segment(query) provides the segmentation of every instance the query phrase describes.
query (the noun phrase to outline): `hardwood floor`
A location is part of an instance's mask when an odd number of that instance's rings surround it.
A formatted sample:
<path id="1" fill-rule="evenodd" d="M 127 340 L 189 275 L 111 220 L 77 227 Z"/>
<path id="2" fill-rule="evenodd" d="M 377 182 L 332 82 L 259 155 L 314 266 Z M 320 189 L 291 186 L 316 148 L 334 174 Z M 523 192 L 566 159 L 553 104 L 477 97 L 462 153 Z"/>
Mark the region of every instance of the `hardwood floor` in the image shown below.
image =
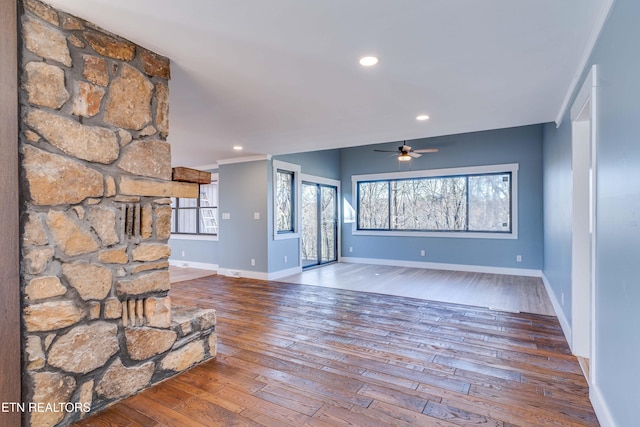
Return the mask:
<path id="1" fill-rule="evenodd" d="M 212 276 L 174 284 L 171 293 L 173 303 L 215 308 L 218 312 L 218 357 L 75 424 L 81 426 L 225 426 L 232 425 L 263 426 L 452 426 L 456 425 L 527 426 L 597 426 L 598 422 L 588 399 L 588 388 L 576 359 L 571 355 L 556 318 L 537 314 L 499 312 L 477 307 L 314 286 Z"/>
<path id="2" fill-rule="evenodd" d="M 214 271 L 199 269 L 188 268 L 178 267 L 169 267 L 170 277 L 170 281 L 172 284 L 214 275 L 217 273 Z"/>
<path id="3" fill-rule="evenodd" d="M 508 275 L 401 267 L 364 264 L 335 263 L 281 279 L 286 282 L 378 293 L 485 307 L 505 311 L 516 311 L 550 315 L 555 316 L 555 311 L 540 278 Z"/>

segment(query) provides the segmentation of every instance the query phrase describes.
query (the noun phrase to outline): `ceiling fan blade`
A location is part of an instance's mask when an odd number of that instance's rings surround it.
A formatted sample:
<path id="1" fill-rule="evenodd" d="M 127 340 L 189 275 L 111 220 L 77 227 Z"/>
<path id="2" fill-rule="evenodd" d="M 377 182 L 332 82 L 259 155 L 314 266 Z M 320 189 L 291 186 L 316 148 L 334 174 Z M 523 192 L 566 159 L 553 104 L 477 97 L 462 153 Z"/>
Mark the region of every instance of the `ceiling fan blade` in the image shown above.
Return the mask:
<path id="1" fill-rule="evenodd" d="M 427 148 L 425 149 L 421 149 L 415 150 L 412 152 L 419 153 L 434 153 L 439 151 L 439 149 L 437 148 Z"/>
<path id="2" fill-rule="evenodd" d="M 413 158 L 418 158 L 422 156 L 422 154 L 420 154 L 414 151 L 409 152 L 407 154 Z"/>
<path id="3" fill-rule="evenodd" d="M 378 152 L 393 153 L 397 153 L 397 151 L 395 150 L 383 150 L 375 149 L 372 151 Z"/>

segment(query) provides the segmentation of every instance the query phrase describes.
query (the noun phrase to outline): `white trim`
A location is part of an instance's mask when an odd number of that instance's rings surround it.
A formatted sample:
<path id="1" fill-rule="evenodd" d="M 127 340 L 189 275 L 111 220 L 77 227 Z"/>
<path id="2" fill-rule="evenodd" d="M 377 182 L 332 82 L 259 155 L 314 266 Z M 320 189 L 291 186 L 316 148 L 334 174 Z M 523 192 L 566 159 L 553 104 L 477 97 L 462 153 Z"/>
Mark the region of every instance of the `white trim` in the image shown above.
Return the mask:
<path id="1" fill-rule="evenodd" d="M 487 266 L 439 263 L 397 260 L 389 259 L 368 258 L 348 257 L 341 257 L 339 261 L 345 263 L 366 264 L 404 267 L 456 271 L 484 273 L 510 275 L 532 277 L 542 277 L 542 271 L 534 269 L 526 269 Z"/>
<path id="2" fill-rule="evenodd" d="M 607 404 L 598 386 L 594 384 L 590 384 L 589 391 L 589 397 L 592 404 L 597 417 L 598 421 L 602 427 L 616 427 L 617 425 Z"/>
<path id="3" fill-rule="evenodd" d="M 246 270 L 222 268 L 218 272 L 218 274 L 223 275 L 228 277 L 239 278 L 245 278 L 261 280 L 268 280 L 268 274 L 264 272 L 259 272 Z"/>
<path id="4" fill-rule="evenodd" d="M 170 237 L 169 242 L 177 240 L 194 241 L 218 241 L 219 239 L 218 235 L 193 234 L 179 234 L 173 233 Z"/>
<path id="5" fill-rule="evenodd" d="M 339 188 L 341 183 L 340 180 L 333 179 L 302 173 L 300 175 L 302 181 L 306 181 L 308 182 L 326 185 L 338 187 Z"/>
<path id="6" fill-rule="evenodd" d="M 565 315 L 561 305 L 552 289 L 551 285 L 544 273 L 542 273 L 541 277 L 547 293 L 552 303 L 555 312 L 567 341 L 571 346 L 572 340 L 572 330 L 570 325 Z"/>
<path id="7" fill-rule="evenodd" d="M 217 163 L 218 165 L 222 165 L 238 163 L 242 163 L 258 161 L 265 161 L 271 159 L 271 155 L 255 155 L 251 156 L 235 158 L 219 160 Z"/>
<path id="8" fill-rule="evenodd" d="M 583 218 L 573 213 L 572 242 L 572 325 L 581 325 L 574 332 L 573 338 L 575 342 L 571 343 L 572 352 L 577 355 L 590 358 L 589 381 L 590 385 L 598 385 L 596 319 L 597 314 L 596 303 L 597 269 L 596 255 L 597 235 L 596 231 L 597 171 L 596 147 L 597 143 L 597 110 L 598 66 L 593 64 L 581 87 L 571 108 L 572 144 L 572 178 L 575 179 L 575 172 L 580 166 L 578 154 L 587 158 L 583 159 L 589 162 L 588 166 L 583 163 L 582 168 L 589 168 L 588 184 L 584 178 L 582 185 L 578 187 L 576 183 L 572 183 L 573 189 L 574 209 L 579 196 L 584 200 L 579 209 L 584 210 L 587 203 L 588 218 Z M 582 252 L 585 242 L 576 235 L 576 225 L 580 226 L 580 222 L 576 222 L 576 217 L 582 221 L 582 236 L 587 230 L 590 239 L 589 254 Z M 590 256 L 590 272 L 591 276 L 587 279 L 581 275 L 578 266 L 584 266 L 584 262 L 580 261 L 580 256 Z M 587 144 L 583 144 L 582 148 L 575 146 L 579 139 L 579 132 L 589 132 L 589 139 Z M 588 193 L 581 195 L 576 189 L 581 189 L 588 185 Z M 586 130 L 580 127 L 581 122 L 588 122 L 590 128 Z M 576 153 L 576 149 L 589 150 L 590 154 Z M 585 281 L 589 286 L 588 290 L 584 287 Z M 582 329 L 585 325 L 589 330 Z"/>
<path id="9" fill-rule="evenodd" d="M 215 170 L 219 169 L 219 165 L 216 161 L 216 163 L 205 165 L 204 165 L 193 167 L 191 168 L 203 171 L 211 170 Z"/>
<path id="10" fill-rule="evenodd" d="M 513 233 L 471 232 L 461 231 L 462 232 L 450 231 L 397 231 L 357 230 L 353 224 L 353 230 L 352 235 L 363 235 L 387 237 L 437 237 L 450 238 L 493 239 L 510 239 L 517 240 L 518 236 Z"/>
<path id="11" fill-rule="evenodd" d="M 219 269 L 218 274 L 229 277 L 240 278 L 245 278 L 268 281 L 271 280 L 276 280 L 302 272 L 302 266 L 298 266 L 289 269 L 268 273 L 255 271 L 225 268 Z"/>
<path id="12" fill-rule="evenodd" d="M 597 87 L 598 83 L 597 76 L 597 65 L 593 65 L 590 70 L 579 92 L 576 97 L 571 109 L 570 116 L 571 120 L 578 120 L 587 104 L 591 100 L 592 94 L 592 88 Z"/>
<path id="13" fill-rule="evenodd" d="M 269 273 L 267 275 L 268 279 L 266 280 L 278 280 L 291 275 L 299 274 L 303 271 L 301 266 L 291 268 L 287 269 Z"/>
<path id="14" fill-rule="evenodd" d="M 590 104 L 591 110 L 591 139 L 590 143 L 591 155 L 591 186 L 590 190 L 591 194 L 590 199 L 591 203 L 590 210 L 591 232 L 591 340 L 590 373 L 589 384 L 595 386 L 598 384 L 598 375 L 597 342 L 597 333 L 596 329 L 598 312 L 597 307 L 598 302 L 596 292 L 598 284 L 597 279 L 597 242 L 598 238 L 597 229 L 597 186 L 598 164 L 597 160 L 598 114 L 598 69 L 597 65 L 593 65 L 592 69 L 591 100 Z"/>
<path id="15" fill-rule="evenodd" d="M 170 266 L 188 268 L 193 268 L 213 271 L 218 272 L 219 267 L 218 264 L 207 263 L 188 261 L 189 260 L 170 259 L 169 262 Z"/>
<path id="16" fill-rule="evenodd" d="M 576 88 L 580 80 L 582 74 L 586 67 L 598 40 L 603 30 L 605 24 L 612 10 L 615 0 L 606 0 L 597 18 L 596 23 L 590 36 L 575 73 L 570 84 L 555 121 L 557 129 L 562 124 L 563 118 Z"/>
<path id="17" fill-rule="evenodd" d="M 483 165 L 479 166 L 472 166 L 449 168 L 421 170 L 370 174 L 352 175 L 352 181 L 382 180 L 389 179 L 421 178 L 428 177 L 441 177 L 476 174 L 507 172 L 515 172 L 519 170 L 519 163 L 511 163 L 509 164 Z"/>
<path id="18" fill-rule="evenodd" d="M 301 214 L 298 205 L 301 199 L 301 166 L 299 165 L 278 160 L 273 160 L 272 165 L 272 183 L 273 235 L 273 240 L 300 239 L 300 228 Z M 277 193 L 276 189 L 277 175 L 277 170 L 285 170 L 294 174 L 294 190 L 295 194 L 292 195 L 293 199 L 294 217 L 294 228 L 293 232 L 282 233 L 278 233 L 277 228 Z"/>
<path id="19" fill-rule="evenodd" d="M 507 172 L 511 172 L 511 233 L 505 233 L 480 232 L 434 231 L 357 230 L 358 200 L 354 201 L 356 216 L 356 221 L 352 223 L 352 235 L 365 235 L 395 237 L 426 237 L 459 238 L 504 239 L 518 240 L 518 193 L 519 183 L 518 179 L 519 163 L 514 163 L 507 164 L 487 165 L 411 171 L 370 174 L 352 175 L 352 198 L 357 199 L 357 185 L 359 181 L 386 180 L 416 178 L 439 177 Z"/>

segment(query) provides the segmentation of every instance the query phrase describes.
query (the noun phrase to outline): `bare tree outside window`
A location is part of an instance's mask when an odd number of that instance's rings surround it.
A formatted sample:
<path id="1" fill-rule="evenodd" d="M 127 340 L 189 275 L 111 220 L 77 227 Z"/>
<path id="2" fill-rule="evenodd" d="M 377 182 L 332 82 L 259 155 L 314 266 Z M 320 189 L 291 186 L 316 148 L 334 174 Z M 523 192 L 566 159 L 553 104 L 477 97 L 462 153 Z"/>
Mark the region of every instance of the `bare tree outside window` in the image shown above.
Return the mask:
<path id="1" fill-rule="evenodd" d="M 336 233 L 336 191 L 335 187 L 321 187 L 321 226 L 322 230 L 321 235 L 322 240 L 321 247 L 321 262 L 328 262 L 336 259 L 336 255 L 335 251 L 336 247 L 335 243 L 337 238 Z"/>
<path id="2" fill-rule="evenodd" d="M 293 202 L 294 180 L 294 173 L 290 171 L 278 170 L 276 174 L 276 197 L 277 233 L 294 232 L 294 215 Z"/>
<path id="3" fill-rule="evenodd" d="M 374 182 L 362 182 L 358 184 L 358 228 L 363 229 L 389 229 L 389 181 L 376 181 Z"/>
<path id="4" fill-rule="evenodd" d="M 498 174 L 496 175 L 491 175 L 469 176 L 469 230 L 492 231 L 504 231 L 510 229 L 510 213 L 511 207 L 510 198 L 510 174 Z"/>
<path id="5" fill-rule="evenodd" d="M 358 182 L 358 230 L 431 231 L 511 232 L 511 173 L 494 174 L 472 175 L 366 181 Z"/>

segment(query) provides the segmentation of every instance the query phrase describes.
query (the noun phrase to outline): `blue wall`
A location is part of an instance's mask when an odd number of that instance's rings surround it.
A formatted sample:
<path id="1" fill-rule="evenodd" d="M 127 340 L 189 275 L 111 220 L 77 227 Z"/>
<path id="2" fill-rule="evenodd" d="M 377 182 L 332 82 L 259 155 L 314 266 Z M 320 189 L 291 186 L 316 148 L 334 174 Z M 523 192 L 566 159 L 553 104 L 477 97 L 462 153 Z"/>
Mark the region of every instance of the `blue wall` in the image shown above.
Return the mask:
<path id="1" fill-rule="evenodd" d="M 220 165 L 219 172 L 219 265 L 221 269 L 229 269 L 262 272 L 267 272 L 267 184 L 271 181 L 267 160 L 250 162 L 225 164 Z M 230 213 L 230 219 L 222 219 L 225 213 Z M 253 219 L 256 212 L 260 214 L 260 219 Z M 251 259 L 255 259 L 255 266 L 251 266 Z"/>
<path id="2" fill-rule="evenodd" d="M 269 219 L 268 220 L 268 272 L 272 273 L 300 266 L 299 260 L 300 256 L 300 238 L 277 240 L 273 239 L 273 195 L 272 178 L 268 183 L 268 194 L 267 198 Z M 272 159 L 299 165 L 301 168 L 301 173 L 325 178 L 340 179 L 340 150 L 325 150 L 322 151 L 276 156 Z M 287 256 L 288 262 L 284 261 L 284 256 Z M 273 163 L 271 160 L 270 165 L 270 171 Z"/>
<path id="3" fill-rule="evenodd" d="M 571 327 L 572 315 L 571 267 L 572 259 L 572 166 L 571 125 L 566 125 L 557 129 L 554 123 L 547 123 L 543 129 L 544 225 L 544 273 L 559 303 L 563 300 L 562 296 L 564 293 L 564 303 L 561 308 L 567 321 Z M 565 122 L 570 121 L 567 116 Z"/>
<path id="4" fill-rule="evenodd" d="M 593 367 L 597 382 L 593 391 L 601 399 L 617 426 L 638 425 L 637 405 L 640 401 L 640 362 L 640 282 L 637 269 L 640 249 L 640 52 L 638 45 L 640 38 L 640 3 L 636 0 L 617 0 L 584 73 L 583 78 L 594 63 L 598 65 L 597 114 L 597 131 L 596 298 L 596 334 L 595 349 L 596 363 Z M 566 116 L 560 129 L 545 131 L 545 174 L 560 174 L 566 177 L 569 171 L 570 121 Z M 556 243 L 565 248 L 570 244 L 570 236 L 557 230 L 566 225 L 566 221 L 554 219 L 555 206 L 550 203 L 566 196 L 568 189 L 566 183 L 557 187 L 550 185 L 546 190 L 547 247 Z M 566 289 L 567 272 L 551 263 L 544 269 L 555 292 Z M 552 158 L 552 152 L 558 153 L 559 159 Z M 563 262 L 567 269 L 571 265 Z"/>
<path id="5" fill-rule="evenodd" d="M 366 258 L 466 265 L 541 270 L 543 265 L 542 218 L 542 125 L 530 126 L 407 141 L 414 149 L 424 147 L 439 147 L 440 152 L 423 156 L 410 162 L 413 170 L 475 166 L 496 164 L 519 163 L 519 189 L 518 193 L 519 233 L 518 239 L 451 238 L 429 237 L 352 236 L 352 224 L 342 224 L 342 257 Z M 400 144 L 396 142 L 381 145 L 347 148 L 342 150 L 342 185 L 343 197 L 353 206 L 351 175 L 391 172 L 398 172 L 400 165 L 394 158 L 381 153 L 373 152 L 373 148 L 395 150 Z M 426 249 L 426 257 L 420 256 L 420 249 Z M 518 254 L 522 255 L 522 262 L 515 262 Z M 402 170 L 406 170 L 406 166 L 402 165 Z"/>
<path id="6" fill-rule="evenodd" d="M 290 154 L 288 155 L 274 156 L 273 159 L 300 165 L 302 169 L 302 173 L 327 178 L 339 180 L 341 175 L 341 150 L 336 149 L 332 150 L 326 150 L 313 152 Z"/>
<path id="7" fill-rule="evenodd" d="M 217 265 L 219 256 L 218 253 L 218 241 L 212 240 L 195 240 L 183 238 L 179 235 L 173 235 L 169 241 L 171 249 L 171 260 L 181 266 L 183 262 L 192 263 L 203 263 Z"/>

